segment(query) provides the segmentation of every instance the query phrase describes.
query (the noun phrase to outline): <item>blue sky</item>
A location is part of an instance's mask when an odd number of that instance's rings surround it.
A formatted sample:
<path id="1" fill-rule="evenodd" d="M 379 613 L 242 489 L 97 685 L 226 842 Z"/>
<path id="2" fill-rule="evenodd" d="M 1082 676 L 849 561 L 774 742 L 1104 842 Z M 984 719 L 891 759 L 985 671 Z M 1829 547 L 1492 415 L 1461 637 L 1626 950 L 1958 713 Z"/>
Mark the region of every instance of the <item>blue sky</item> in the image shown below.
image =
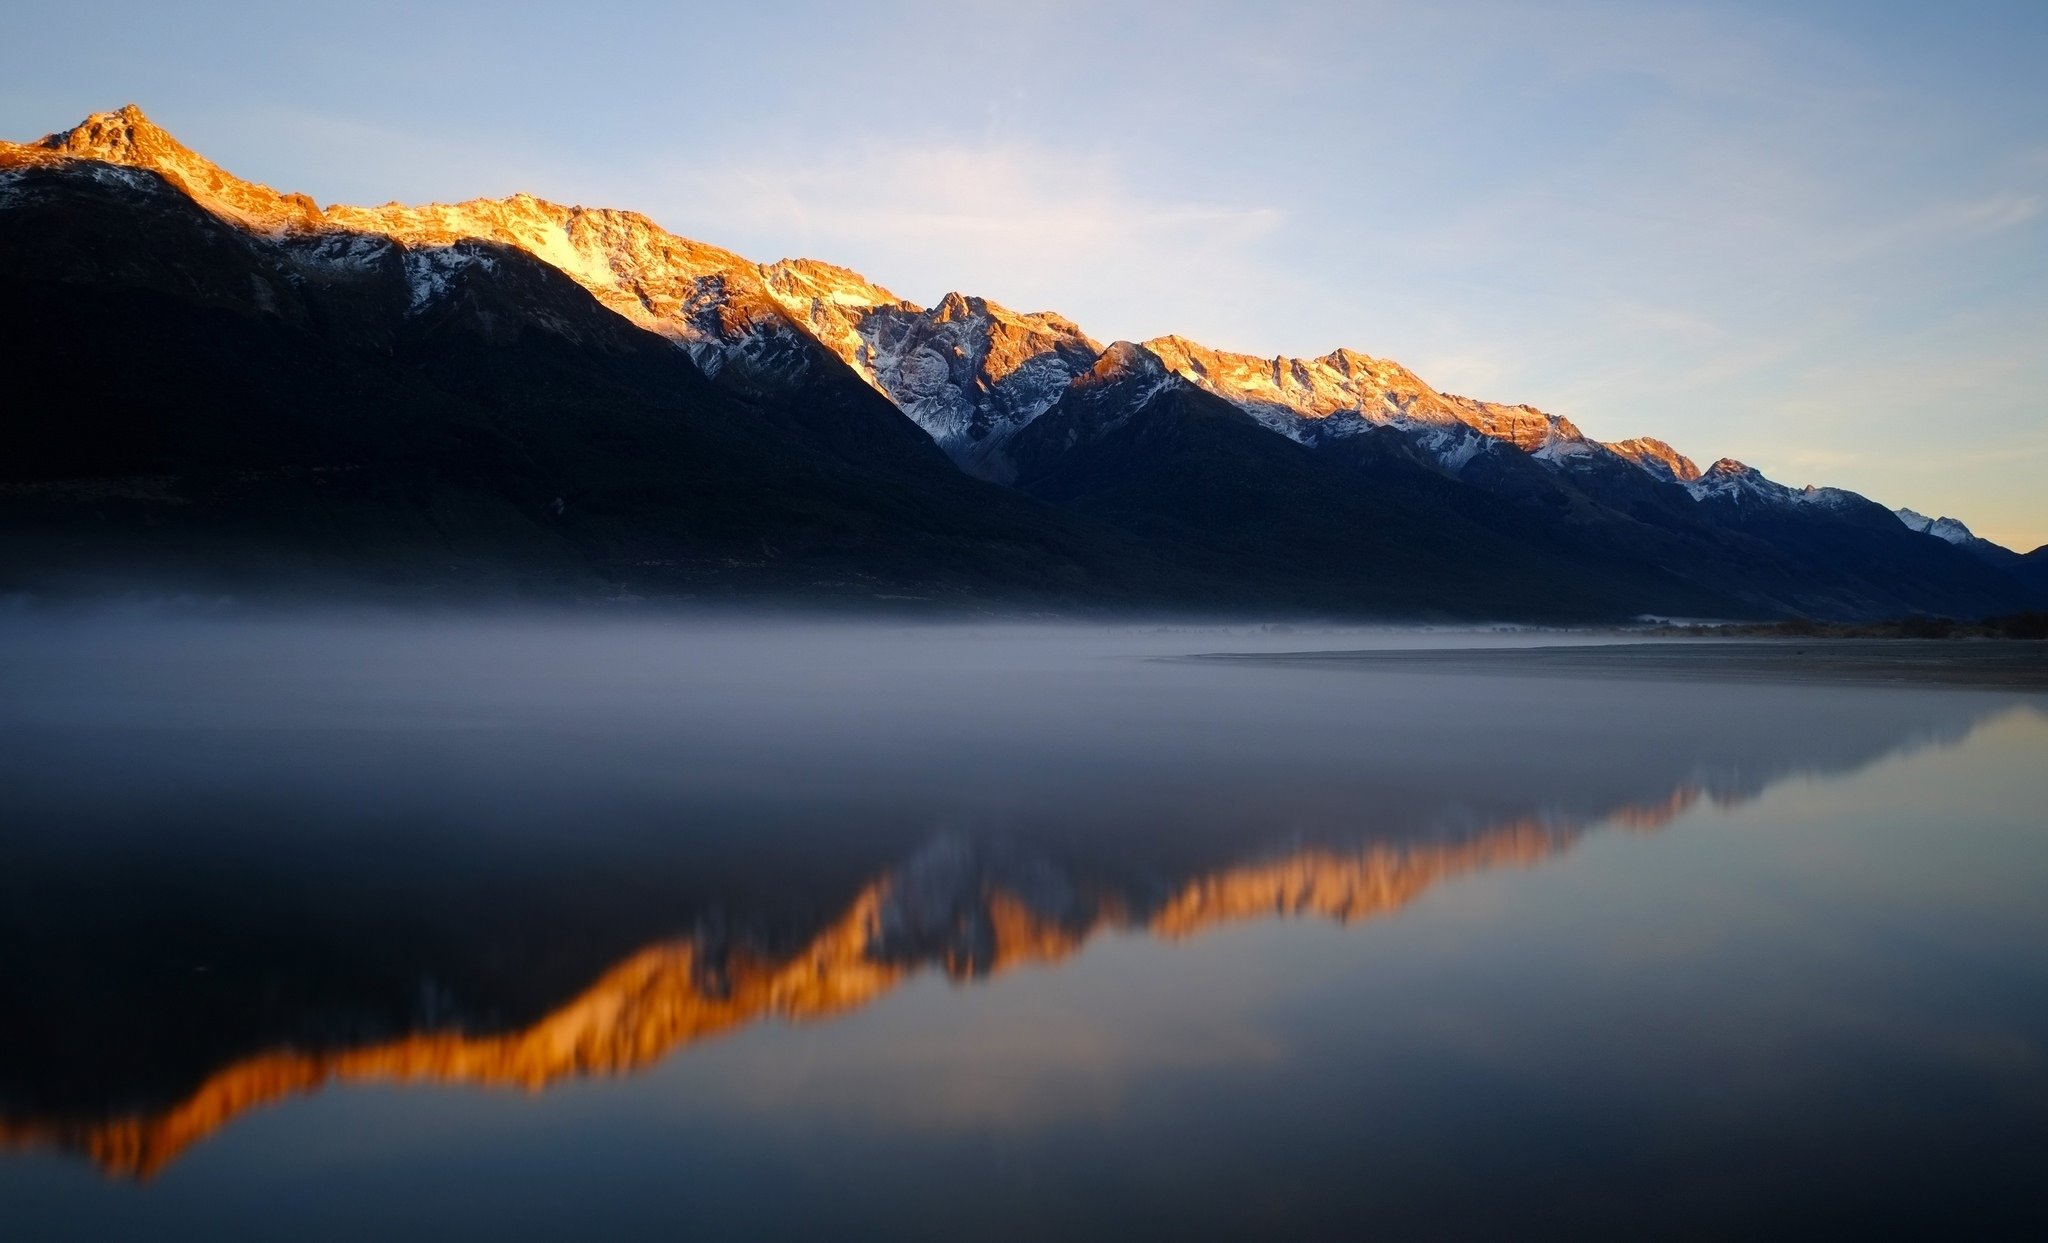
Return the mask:
<path id="1" fill-rule="evenodd" d="M 845 264 L 922 303 L 957 287 L 1026 310 L 1059 309 L 1103 340 L 1179 332 L 1222 349 L 1313 355 L 1342 345 L 1404 362 L 1441 388 L 1563 412 L 1595 436 L 1659 435 L 1701 460 L 1734 455 L 1789 483 L 1831 483 L 1964 521 L 2022 549 L 2048 540 L 2048 3 L 1731 3 L 1141 4 L 487 4 L 315 6 L 99 3 L 87 9 L 15 0 L 0 15 L 11 71 L 0 83 L 0 134 L 27 139 L 128 101 L 234 172 L 327 201 L 448 200 L 526 190 L 563 201 L 641 209 L 675 231 L 765 259 L 804 254 Z"/>

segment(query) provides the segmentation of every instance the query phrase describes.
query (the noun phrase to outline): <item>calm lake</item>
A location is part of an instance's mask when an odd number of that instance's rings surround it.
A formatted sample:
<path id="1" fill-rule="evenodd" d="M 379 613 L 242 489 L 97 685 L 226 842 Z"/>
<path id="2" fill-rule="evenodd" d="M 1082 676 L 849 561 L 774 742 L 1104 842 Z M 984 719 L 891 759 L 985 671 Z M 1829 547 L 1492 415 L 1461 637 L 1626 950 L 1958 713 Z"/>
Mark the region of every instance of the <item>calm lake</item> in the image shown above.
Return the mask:
<path id="1" fill-rule="evenodd" d="M 389 618 L 245 621 L 97 617 L 0 621 L 0 1238 L 35 1239 L 1291 1238 L 2043 1237 L 2048 1211 L 2048 696 L 1974 689 L 1521 675 L 1436 661 L 1414 669 L 1179 661 L 1196 653 L 1567 643 L 1556 635 L 1234 629 Z"/>

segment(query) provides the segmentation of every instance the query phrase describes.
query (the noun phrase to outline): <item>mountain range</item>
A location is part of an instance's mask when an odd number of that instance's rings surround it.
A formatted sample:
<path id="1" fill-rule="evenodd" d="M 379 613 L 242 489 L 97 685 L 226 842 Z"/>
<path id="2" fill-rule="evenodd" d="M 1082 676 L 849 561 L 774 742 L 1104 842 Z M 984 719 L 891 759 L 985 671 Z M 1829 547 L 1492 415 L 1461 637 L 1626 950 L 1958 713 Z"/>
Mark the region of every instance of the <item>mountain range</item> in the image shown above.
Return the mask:
<path id="1" fill-rule="evenodd" d="M 1958 521 L 1893 510 L 1844 489 L 1785 486 L 1730 458 L 1703 467 L 1660 440 L 1595 441 L 1561 416 L 1439 392 L 1400 364 L 1341 349 L 1318 358 L 1251 358 L 1174 337 L 1103 344 L 1060 314 L 1019 312 L 957 292 L 923 308 L 846 269 L 803 259 L 764 264 L 675 235 L 635 212 L 561 206 L 525 195 L 432 206 L 331 207 L 234 177 L 127 107 L 27 144 L 0 143 L 0 317 L 15 411 L 0 427 L 0 589 L 67 593 L 154 586 L 260 593 L 363 588 L 410 598 L 503 596 L 932 601 L 949 606 L 1297 611 L 1393 617 L 1980 616 L 2048 603 L 2048 548 L 2022 554 L 1976 537 Z"/>

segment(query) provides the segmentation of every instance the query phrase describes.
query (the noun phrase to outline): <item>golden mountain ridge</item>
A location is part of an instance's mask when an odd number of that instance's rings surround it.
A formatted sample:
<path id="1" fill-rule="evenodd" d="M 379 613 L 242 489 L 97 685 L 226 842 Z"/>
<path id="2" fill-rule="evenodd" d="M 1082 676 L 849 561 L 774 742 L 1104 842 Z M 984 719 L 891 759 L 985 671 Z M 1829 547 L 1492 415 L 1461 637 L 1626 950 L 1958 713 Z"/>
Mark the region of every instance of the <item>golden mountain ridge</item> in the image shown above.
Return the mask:
<path id="1" fill-rule="evenodd" d="M 79 159 L 154 171 L 222 219 L 268 238 L 339 242 L 300 254 L 301 262 L 347 263 L 354 253 L 346 239 L 379 239 L 418 251 L 472 240 L 513 247 L 559 270 L 629 322 L 678 342 L 714 373 L 760 334 L 796 333 L 820 343 L 921 426 L 969 471 L 1002 481 L 1009 469 L 1001 451 L 1007 437 L 1045 411 L 1104 348 L 1069 320 L 1049 312 L 1017 313 L 988 300 L 951 294 L 924 309 L 848 269 L 806 258 L 759 265 L 735 253 L 675 235 L 638 212 L 559 205 L 527 194 L 449 204 L 320 207 L 305 194 L 282 193 L 232 175 L 178 142 L 131 104 L 30 144 L 0 143 L 0 168 Z M 1526 451 L 1611 452 L 1646 469 L 1691 463 L 1658 441 L 1594 442 L 1560 415 L 1439 392 L 1400 364 L 1344 349 L 1316 358 L 1261 358 L 1211 349 L 1176 335 L 1143 342 L 1176 375 L 1246 410 L 1275 430 L 1298 439 L 1337 415 L 1483 436 Z M 1438 446 L 1448 462 L 1463 460 L 1457 449 Z"/>

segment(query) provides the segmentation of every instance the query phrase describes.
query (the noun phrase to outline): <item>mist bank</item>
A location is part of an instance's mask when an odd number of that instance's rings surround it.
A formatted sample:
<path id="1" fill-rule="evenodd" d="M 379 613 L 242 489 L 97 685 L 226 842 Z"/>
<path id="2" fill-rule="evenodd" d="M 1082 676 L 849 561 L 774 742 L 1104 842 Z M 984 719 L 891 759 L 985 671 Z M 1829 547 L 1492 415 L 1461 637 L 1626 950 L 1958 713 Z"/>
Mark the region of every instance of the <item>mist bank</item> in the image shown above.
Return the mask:
<path id="1" fill-rule="evenodd" d="M 1618 641 L 1570 646 L 1529 645 L 1461 649 L 1373 649 L 1206 654 L 1191 659 L 1331 671 L 1454 672 L 1524 677 L 1595 678 L 1734 683 L 1952 686 L 2011 691 L 2048 692 L 2048 644 L 2038 640 L 1810 639 L 1754 639 L 1743 641 L 1626 642 Z"/>

